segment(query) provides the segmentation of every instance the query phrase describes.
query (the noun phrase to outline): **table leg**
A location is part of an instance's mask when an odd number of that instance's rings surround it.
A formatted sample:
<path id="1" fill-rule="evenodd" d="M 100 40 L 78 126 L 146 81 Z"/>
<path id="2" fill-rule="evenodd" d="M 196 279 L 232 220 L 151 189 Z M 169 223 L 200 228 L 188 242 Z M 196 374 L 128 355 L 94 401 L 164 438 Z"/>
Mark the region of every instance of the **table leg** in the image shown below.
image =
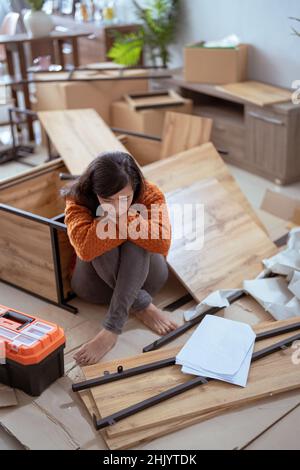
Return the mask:
<path id="1" fill-rule="evenodd" d="M 65 57 L 63 51 L 63 46 L 65 41 L 63 40 L 58 40 L 57 42 L 58 46 L 59 64 L 60 65 L 64 68 L 65 66 Z"/>
<path id="2" fill-rule="evenodd" d="M 21 77 L 25 80 L 29 79 L 28 78 L 27 71 L 25 54 L 24 47 L 24 43 L 18 43 L 18 51 Z M 22 84 L 23 90 L 25 106 L 26 109 L 31 110 L 31 106 L 29 88 L 29 84 L 27 83 Z M 33 123 L 32 119 L 30 115 L 27 115 L 27 123 L 28 127 L 29 137 L 30 140 L 34 140 L 34 136 Z"/>
<path id="3" fill-rule="evenodd" d="M 79 38 L 76 37 L 72 38 L 73 58 L 73 63 L 74 67 L 79 67 L 80 63 L 79 56 L 78 39 Z"/>
<path id="4" fill-rule="evenodd" d="M 6 59 L 7 61 L 8 73 L 13 80 L 15 77 L 15 71 L 13 59 L 13 51 L 7 46 L 9 45 L 5 45 Z M 12 97 L 14 101 L 14 106 L 18 106 L 18 98 L 16 89 L 12 86 L 11 89 L 12 93 Z"/>

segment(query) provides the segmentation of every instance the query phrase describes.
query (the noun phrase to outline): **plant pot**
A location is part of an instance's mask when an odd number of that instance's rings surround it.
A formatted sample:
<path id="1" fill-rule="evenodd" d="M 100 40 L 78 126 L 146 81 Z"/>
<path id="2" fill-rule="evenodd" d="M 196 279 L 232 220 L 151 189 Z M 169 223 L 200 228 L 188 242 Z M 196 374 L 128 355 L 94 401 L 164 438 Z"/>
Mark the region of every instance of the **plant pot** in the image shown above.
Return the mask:
<path id="1" fill-rule="evenodd" d="M 30 36 L 35 37 L 40 37 L 47 36 L 54 28 L 54 24 L 52 19 L 50 15 L 49 15 L 43 11 L 34 11 L 30 10 L 25 13 L 24 18 L 24 24 L 27 32 Z"/>

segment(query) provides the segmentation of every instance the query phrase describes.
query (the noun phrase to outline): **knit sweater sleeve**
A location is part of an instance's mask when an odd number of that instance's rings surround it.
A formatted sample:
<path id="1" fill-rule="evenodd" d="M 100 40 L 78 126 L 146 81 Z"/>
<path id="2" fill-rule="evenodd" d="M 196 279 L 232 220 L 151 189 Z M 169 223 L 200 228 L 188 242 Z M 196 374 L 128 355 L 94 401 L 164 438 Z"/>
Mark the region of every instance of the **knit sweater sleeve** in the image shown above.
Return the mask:
<path id="1" fill-rule="evenodd" d="M 171 229 L 167 205 L 164 194 L 160 190 L 155 184 L 146 181 L 146 185 L 144 193 L 139 203 L 145 207 L 145 211 L 141 213 L 142 217 L 136 214 L 128 217 L 128 239 L 129 240 L 148 251 L 161 254 L 167 256 L 171 243 Z"/>
<path id="2" fill-rule="evenodd" d="M 73 246 L 78 257 L 85 261 L 89 261 L 122 244 L 125 240 L 123 238 L 119 239 L 117 233 L 115 238 L 99 238 L 97 234 L 97 225 L 100 221 L 93 217 L 89 209 L 84 206 L 78 204 L 72 199 L 66 199 L 65 218 L 65 223 L 67 226 L 67 232 L 71 245 Z"/>

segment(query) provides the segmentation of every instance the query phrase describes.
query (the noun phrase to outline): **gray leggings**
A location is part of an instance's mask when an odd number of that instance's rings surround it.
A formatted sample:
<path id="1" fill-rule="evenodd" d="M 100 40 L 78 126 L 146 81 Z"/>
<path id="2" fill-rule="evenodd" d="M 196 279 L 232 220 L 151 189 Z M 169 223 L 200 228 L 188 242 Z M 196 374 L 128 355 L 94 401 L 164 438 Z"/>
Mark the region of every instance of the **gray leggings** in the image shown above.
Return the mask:
<path id="1" fill-rule="evenodd" d="M 90 262 L 86 262 L 77 257 L 76 263 L 71 282 L 72 289 L 79 297 L 89 302 L 100 304 L 109 304 L 109 309 L 102 325 L 108 330 L 120 334 L 129 314 L 129 310 L 136 311 L 144 309 L 152 302 L 152 298 L 164 285 L 168 277 L 168 269 L 166 261 L 162 255 L 149 252 L 131 242 L 127 241 L 118 247 L 113 249 L 94 259 Z"/>

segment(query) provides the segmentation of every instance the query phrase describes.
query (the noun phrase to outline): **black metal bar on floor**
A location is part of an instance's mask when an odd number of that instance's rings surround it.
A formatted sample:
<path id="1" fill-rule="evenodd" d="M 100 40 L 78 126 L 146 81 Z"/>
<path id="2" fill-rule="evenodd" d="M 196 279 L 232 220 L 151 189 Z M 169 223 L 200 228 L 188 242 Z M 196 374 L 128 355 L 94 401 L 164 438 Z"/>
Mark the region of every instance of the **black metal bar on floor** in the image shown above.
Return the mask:
<path id="1" fill-rule="evenodd" d="M 73 384 L 71 389 L 75 392 L 83 391 L 83 390 L 119 380 L 138 375 L 170 366 L 175 364 L 175 357 L 166 359 L 139 366 L 125 370 L 123 370 L 123 366 L 118 366 L 118 372 L 114 373 L 106 373 L 101 377 L 88 380 Z"/>
<path id="2" fill-rule="evenodd" d="M 213 307 L 208 310 L 202 314 L 191 320 L 187 321 L 182 325 L 169 333 L 143 348 L 144 353 L 156 350 L 174 340 L 178 337 L 182 335 L 187 331 L 202 321 L 206 315 L 213 315 L 219 312 L 223 308 L 217 307 Z M 244 291 L 239 291 L 228 298 L 229 303 L 233 303 L 235 301 L 245 296 Z"/>
<path id="3" fill-rule="evenodd" d="M 123 419 L 171 398 L 198 386 L 205 384 L 213 379 L 202 377 L 197 377 L 190 380 L 183 384 L 174 387 L 156 395 L 124 409 L 110 415 L 101 419 L 96 419 L 98 418 L 93 414 L 93 421 L 96 429 L 99 430 L 114 424 Z M 299 334 L 292 336 L 259 351 L 255 352 L 252 356 L 252 362 L 256 361 L 280 350 L 292 344 L 296 341 L 300 339 L 300 332 Z"/>
<path id="4" fill-rule="evenodd" d="M 175 365 L 176 361 L 175 357 L 165 359 L 145 364 L 132 368 L 124 370 L 122 365 L 119 365 L 116 373 L 109 373 L 108 371 L 102 376 L 76 383 L 72 385 L 72 389 L 75 393 L 86 389 L 98 386 L 115 381 L 142 374 L 148 372 Z M 295 323 L 259 333 L 256 336 L 256 342 L 258 342 L 270 338 L 300 330 L 300 322 Z"/>

